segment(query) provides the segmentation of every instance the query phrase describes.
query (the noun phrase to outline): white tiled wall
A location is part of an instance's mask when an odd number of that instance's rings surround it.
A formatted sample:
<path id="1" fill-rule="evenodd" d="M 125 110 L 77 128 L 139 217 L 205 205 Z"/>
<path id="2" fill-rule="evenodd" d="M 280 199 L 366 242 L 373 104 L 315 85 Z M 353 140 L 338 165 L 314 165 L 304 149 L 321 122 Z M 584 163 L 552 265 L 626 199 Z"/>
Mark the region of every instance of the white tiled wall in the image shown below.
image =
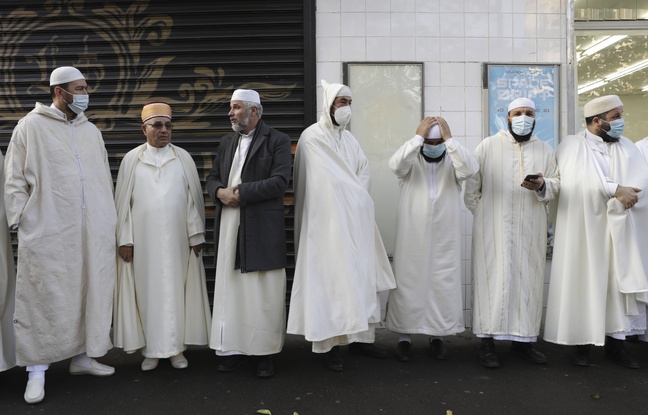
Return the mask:
<path id="1" fill-rule="evenodd" d="M 341 83 L 343 79 L 342 63 L 346 61 L 415 61 L 424 63 L 425 115 L 438 115 L 440 110 L 451 127 L 454 136 L 472 152 L 483 137 L 482 63 L 561 63 L 561 79 L 566 80 L 566 59 L 567 31 L 566 0 L 317 0 L 317 79 Z M 463 232 L 464 290 L 467 326 L 471 324 L 470 257 L 472 215 L 464 210 Z M 571 87 L 563 81 L 561 85 L 561 134 L 566 133 L 566 90 Z M 318 84 L 318 105 L 321 105 L 321 88 Z"/>

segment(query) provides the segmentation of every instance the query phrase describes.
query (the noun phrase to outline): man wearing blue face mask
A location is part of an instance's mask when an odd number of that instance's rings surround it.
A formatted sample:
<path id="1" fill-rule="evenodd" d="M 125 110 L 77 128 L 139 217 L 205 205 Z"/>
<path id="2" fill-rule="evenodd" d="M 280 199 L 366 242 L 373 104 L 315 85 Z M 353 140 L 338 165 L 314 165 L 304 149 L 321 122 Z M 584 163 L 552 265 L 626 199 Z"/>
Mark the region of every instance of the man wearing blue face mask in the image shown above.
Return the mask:
<path id="1" fill-rule="evenodd" d="M 589 366 L 590 345 L 605 346 L 606 355 L 624 367 L 638 368 L 639 364 L 624 348 L 626 336 L 645 333 L 646 327 L 646 303 L 648 299 L 648 211 L 648 199 L 644 197 L 648 184 L 648 166 L 638 148 L 626 137 L 621 136 L 624 127 L 622 102 L 616 94 L 592 99 L 583 109 L 587 128 L 579 134 L 566 137 L 558 147 L 557 155 L 562 181 L 558 204 L 554 250 L 545 329 L 545 340 L 559 344 L 576 346 L 572 362 L 581 366 Z"/>
<path id="2" fill-rule="evenodd" d="M 447 354 L 442 337 L 465 331 L 463 312 L 462 289 L 462 230 L 461 183 L 478 171 L 478 164 L 467 150 L 452 135 L 446 121 L 440 117 L 426 117 L 417 128 L 416 136 L 406 142 L 389 160 L 389 166 L 398 178 L 401 189 L 396 231 L 396 247 L 394 259 L 394 273 L 398 287 L 390 291 L 387 310 L 386 327 L 400 335 L 396 351 L 398 361 L 407 361 L 411 359 L 411 334 L 423 334 L 431 336 L 429 340 L 430 352 L 433 358 L 443 360 Z"/>
<path id="3" fill-rule="evenodd" d="M 50 92 L 53 102 L 51 106 L 36 103 L 36 108 L 20 120 L 14 130 L 8 147 L 5 166 L 5 201 L 8 224 L 19 233 L 14 322 L 17 364 L 28 368 L 29 377 L 24 398 L 30 405 L 44 400 L 45 373 L 50 363 L 72 358 L 69 368 L 70 374 L 108 376 L 114 374 L 114 368 L 99 363 L 93 358 L 103 356 L 112 346 L 110 335 L 113 294 L 116 275 L 116 247 L 115 234 L 117 217 L 113 199 L 113 181 L 101 132 L 83 114 L 88 102 L 86 79 L 75 67 L 59 67 L 50 74 Z"/>
<path id="4" fill-rule="evenodd" d="M 546 258 L 547 222 L 546 205 L 559 191 L 559 176 L 553 149 L 532 133 L 535 123 L 535 103 L 528 98 L 518 98 L 509 104 L 507 117 L 508 131 L 501 130 L 495 135 L 484 139 L 477 147 L 473 155 L 479 164 L 479 172 L 466 181 L 465 198 L 466 206 L 473 214 L 472 255 L 472 330 L 481 340 L 479 351 L 480 364 L 489 368 L 500 367 L 493 340 L 511 340 L 513 350 L 532 362 L 542 364 L 546 362 L 546 357 L 532 346 L 539 334 L 542 314 L 544 275 Z"/>

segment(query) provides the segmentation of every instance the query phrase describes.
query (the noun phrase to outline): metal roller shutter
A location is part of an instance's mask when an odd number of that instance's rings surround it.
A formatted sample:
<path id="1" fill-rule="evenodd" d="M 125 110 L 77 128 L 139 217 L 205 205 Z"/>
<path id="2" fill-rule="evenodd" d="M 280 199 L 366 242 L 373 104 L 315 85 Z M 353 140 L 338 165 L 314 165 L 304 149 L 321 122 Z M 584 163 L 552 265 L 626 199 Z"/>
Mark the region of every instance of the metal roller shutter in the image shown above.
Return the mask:
<path id="1" fill-rule="evenodd" d="M 70 65 L 78 66 L 89 80 L 90 106 L 86 114 L 103 132 L 114 178 L 124 153 L 145 141 L 140 126 L 140 113 L 143 103 L 159 100 L 169 102 L 174 112 L 173 142 L 192 153 L 203 182 L 211 167 L 214 152 L 221 136 L 231 131 L 227 115 L 231 93 L 237 88 L 253 88 L 260 92 L 264 109 L 263 117 L 269 125 L 288 134 L 295 144 L 302 130 L 315 121 L 314 0 L 241 1 L 223 0 L 182 1 L 88 0 L 82 2 L 5 0 L 0 5 L 2 45 L 0 51 L 1 100 L 0 111 L 0 147 L 4 153 L 16 122 L 34 107 L 35 102 L 50 103 L 48 75 L 55 66 Z M 205 259 L 210 295 L 213 288 L 214 268 L 213 223 L 214 204 L 205 193 L 208 244 Z M 285 198 L 289 258 L 288 277 L 292 279 L 294 264 L 292 189 Z"/>

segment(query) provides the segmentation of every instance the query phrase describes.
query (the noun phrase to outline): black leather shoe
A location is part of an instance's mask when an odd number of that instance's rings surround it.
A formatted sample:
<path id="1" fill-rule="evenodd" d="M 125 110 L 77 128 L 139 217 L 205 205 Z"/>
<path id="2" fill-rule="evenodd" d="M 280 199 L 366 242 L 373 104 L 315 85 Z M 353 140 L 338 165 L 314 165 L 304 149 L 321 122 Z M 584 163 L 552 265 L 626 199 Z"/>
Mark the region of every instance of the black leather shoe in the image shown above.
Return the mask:
<path id="1" fill-rule="evenodd" d="M 248 356 L 244 355 L 234 355 L 232 356 L 225 356 L 221 357 L 221 362 L 217 366 L 217 370 L 223 372 L 230 372 L 235 371 L 241 367 L 247 360 Z"/>
<path id="2" fill-rule="evenodd" d="M 432 339 L 429 343 L 430 347 L 430 352 L 433 358 L 439 360 L 446 360 L 448 352 L 446 348 L 442 339 Z"/>
<path id="3" fill-rule="evenodd" d="M 340 350 L 338 346 L 334 346 L 330 351 L 325 354 L 325 364 L 328 369 L 337 372 L 343 372 L 343 362 Z"/>
<path id="4" fill-rule="evenodd" d="M 411 348 L 411 343 L 407 341 L 400 341 L 397 346 L 396 351 L 396 359 L 402 362 L 406 362 L 410 361 L 412 357 Z"/>
<path id="5" fill-rule="evenodd" d="M 606 336 L 605 345 L 605 353 L 607 357 L 614 361 L 622 366 L 633 369 L 641 368 L 639 364 L 625 349 L 623 340 L 616 339 Z"/>
<path id="6" fill-rule="evenodd" d="M 481 342 L 479 349 L 479 356 L 480 364 L 485 367 L 490 368 L 497 368 L 500 366 L 498 358 L 495 352 L 495 347 L 494 342 L 492 338 L 483 338 Z"/>
<path id="7" fill-rule="evenodd" d="M 512 344 L 511 349 L 516 352 L 520 353 L 523 357 L 531 362 L 538 364 L 546 364 L 547 360 L 546 356 L 533 347 L 531 343 L 523 342 L 519 342 L 513 341 Z"/>
<path id="8" fill-rule="evenodd" d="M 388 352 L 384 349 L 380 348 L 376 346 L 372 343 L 350 343 L 349 346 L 349 352 L 356 354 L 363 354 L 363 355 L 375 358 L 383 358 L 387 356 Z"/>
<path id="9" fill-rule="evenodd" d="M 574 354 L 572 358 L 572 362 L 576 365 L 586 367 L 590 365 L 589 359 L 590 345 L 577 345 Z"/>
<path id="10" fill-rule="evenodd" d="M 256 373 L 257 377 L 265 378 L 269 378 L 275 375 L 273 360 L 271 356 L 259 356 L 257 363 L 257 368 Z"/>

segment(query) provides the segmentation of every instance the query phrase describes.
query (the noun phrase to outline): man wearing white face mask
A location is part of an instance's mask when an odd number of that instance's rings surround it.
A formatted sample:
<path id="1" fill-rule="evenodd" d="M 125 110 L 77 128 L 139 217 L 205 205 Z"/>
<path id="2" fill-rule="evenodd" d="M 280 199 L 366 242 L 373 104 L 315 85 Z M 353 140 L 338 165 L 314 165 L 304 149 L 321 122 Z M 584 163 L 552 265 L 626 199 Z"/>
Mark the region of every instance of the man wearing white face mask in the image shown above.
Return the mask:
<path id="1" fill-rule="evenodd" d="M 73 375 L 88 374 L 98 376 L 108 376 L 114 374 L 114 368 L 99 363 L 92 358 L 103 356 L 112 346 L 109 333 L 111 328 L 113 293 L 116 275 L 116 212 L 113 199 L 113 184 L 106 151 L 101 133 L 84 115 L 88 100 L 86 79 L 75 67 L 59 67 L 50 74 L 51 107 L 37 102 L 35 109 L 19 121 L 13 132 L 7 151 L 5 169 L 5 206 L 9 227 L 17 229 L 19 238 L 14 323 L 17 365 L 27 366 L 29 378 L 24 396 L 26 402 L 32 404 L 42 401 L 44 397 L 45 372 L 50 363 L 72 358 L 69 369 Z"/>
<path id="2" fill-rule="evenodd" d="M 409 361 L 411 357 L 411 334 L 425 334 L 431 336 L 429 340 L 431 356 L 442 361 L 447 353 L 441 337 L 463 332 L 464 326 L 462 292 L 462 234 L 461 183 L 478 171 L 478 164 L 467 150 L 452 135 L 446 121 L 440 117 L 426 117 L 416 130 L 416 135 L 399 148 L 389 161 L 389 166 L 398 178 L 401 190 L 396 229 L 397 233 L 394 266 L 397 288 L 390 291 L 387 310 L 386 327 L 400 335 L 396 351 L 398 361 Z"/>
<path id="3" fill-rule="evenodd" d="M 296 266 L 288 322 L 288 333 L 304 335 L 306 339 L 313 342 L 311 351 L 325 355 L 326 367 L 334 371 L 343 371 L 343 363 L 339 346 L 349 344 L 349 350 L 373 357 L 385 357 L 388 352 L 373 345 L 375 336 L 374 327 L 381 319 L 380 304 L 377 293 L 395 287 L 394 277 L 374 217 L 374 205 L 369 193 L 370 177 L 368 162 L 356 139 L 346 128 L 351 116 L 351 90 L 343 84 L 329 84 L 322 80 L 324 101 L 320 121 L 312 125 L 303 132 L 298 142 L 294 165 Z"/>
<path id="4" fill-rule="evenodd" d="M 500 367 L 493 340 L 512 340 L 512 349 L 534 363 L 543 364 L 547 358 L 532 346 L 539 334 L 542 314 L 544 271 L 546 258 L 547 222 L 546 202 L 554 198 L 559 189 L 559 176 L 553 149 L 532 133 L 535 123 L 535 103 L 528 98 L 518 98 L 509 104 L 507 119 L 509 131 L 501 130 L 495 135 L 484 139 L 475 150 L 474 156 L 479 164 L 479 172 L 466 181 L 465 198 L 466 207 L 473 213 L 472 255 L 473 333 L 481 339 L 479 351 L 480 364 L 490 368 Z"/>
<path id="5" fill-rule="evenodd" d="M 576 346 L 572 362 L 581 366 L 589 366 L 590 345 L 605 346 L 606 355 L 620 365 L 630 368 L 639 368 L 639 363 L 625 350 L 624 341 L 627 335 L 643 334 L 646 329 L 646 303 L 648 299 L 648 211 L 648 199 L 644 196 L 648 187 L 648 166 L 641 153 L 631 141 L 621 135 L 624 127 L 623 104 L 617 95 L 608 95 L 591 100 L 584 107 L 586 129 L 579 134 L 566 137 L 558 147 L 557 157 L 562 179 L 557 214 L 554 250 L 545 329 L 545 340 L 555 343 Z"/>

